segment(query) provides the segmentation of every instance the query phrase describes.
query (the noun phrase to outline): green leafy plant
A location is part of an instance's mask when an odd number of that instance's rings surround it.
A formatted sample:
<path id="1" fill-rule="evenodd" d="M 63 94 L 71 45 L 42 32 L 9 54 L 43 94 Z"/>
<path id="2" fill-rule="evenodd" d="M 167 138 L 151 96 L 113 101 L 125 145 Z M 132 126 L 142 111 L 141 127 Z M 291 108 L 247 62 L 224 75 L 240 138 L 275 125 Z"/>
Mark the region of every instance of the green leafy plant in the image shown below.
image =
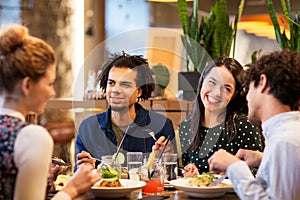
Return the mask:
<path id="1" fill-rule="evenodd" d="M 291 13 L 291 5 L 289 0 L 280 0 L 280 2 L 282 10 L 283 15 L 288 24 L 283 24 L 283 28 L 284 28 L 282 32 L 281 31 L 278 19 L 278 15 L 274 7 L 273 1 L 271 0 L 267 0 L 269 14 L 271 18 L 273 24 L 277 42 L 282 49 L 289 49 L 298 52 L 300 52 L 300 21 L 298 15 L 296 14 L 293 21 L 293 17 Z M 288 38 L 285 30 L 288 26 L 290 30 L 290 37 Z"/>
<path id="2" fill-rule="evenodd" d="M 155 78 L 156 84 L 160 86 L 163 90 L 164 89 L 168 86 L 170 79 L 170 73 L 168 69 L 165 65 L 161 64 L 157 64 L 152 66 L 152 70 Z"/>
<path id="3" fill-rule="evenodd" d="M 257 50 L 253 52 L 252 51 L 251 58 L 251 62 L 245 65 L 244 64 L 244 68 L 247 68 L 251 66 L 251 64 L 257 61 L 261 55 L 262 49 L 258 49 L 260 50 Z"/>
<path id="4" fill-rule="evenodd" d="M 181 23 L 183 30 L 183 34 L 181 38 L 186 51 L 186 70 L 189 71 L 189 65 L 191 60 L 194 67 L 194 71 L 200 72 L 210 58 L 214 59 L 215 58 L 222 55 L 229 56 L 231 49 L 233 45 L 233 56 L 234 58 L 235 42 L 236 40 L 237 24 L 241 16 L 244 6 L 245 0 L 241 0 L 239 6 L 238 13 L 236 14 L 234 23 L 231 23 L 227 9 L 227 0 L 218 0 L 210 10 L 209 16 L 205 16 L 201 18 L 201 23 L 199 25 L 198 6 L 198 0 L 194 0 L 193 5 L 193 10 L 190 16 L 188 13 L 188 8 L 186 0 L 178 0 L 178 9 Z"/>

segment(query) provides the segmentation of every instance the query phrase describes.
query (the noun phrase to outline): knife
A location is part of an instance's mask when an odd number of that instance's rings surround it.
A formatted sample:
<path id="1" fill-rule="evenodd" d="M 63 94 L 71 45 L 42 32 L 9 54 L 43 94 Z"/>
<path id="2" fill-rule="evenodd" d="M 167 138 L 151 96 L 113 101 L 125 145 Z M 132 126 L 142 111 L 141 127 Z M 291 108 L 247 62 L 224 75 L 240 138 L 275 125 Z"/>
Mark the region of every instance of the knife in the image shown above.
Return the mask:
<path id="1" fill-rule="evenodd" d="M 222 176 L 212 182 L 208 185 L 208 187 L 215 186 L 221 183 L 227 176 L 226 174 Z"/>

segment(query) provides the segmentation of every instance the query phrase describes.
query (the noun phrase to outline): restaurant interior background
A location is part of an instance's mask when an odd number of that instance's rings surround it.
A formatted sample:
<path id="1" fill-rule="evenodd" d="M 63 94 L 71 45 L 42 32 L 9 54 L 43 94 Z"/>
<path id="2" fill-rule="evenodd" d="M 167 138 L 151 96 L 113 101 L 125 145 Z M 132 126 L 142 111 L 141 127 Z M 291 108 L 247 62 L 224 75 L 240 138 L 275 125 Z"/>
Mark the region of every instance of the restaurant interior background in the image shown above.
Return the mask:
<path id="1" fill-rule="evenodd" d="M 29 29 L 30 33 L 47 41 L 55 50 L 58 60 L 58 68 L 56 89 L 57 93 L 56 98 L 69 98 L 81 100 L 87 89 L 89 81 L 95 81 L 88 75 L 95 74 L 104 61 L 107 52 L 119 52 L 123 50 L 128 53 L 145 55 L 151 65 L 161 63 L 165 65 L 170 69 L 171 75 L 170 82 L 167 88 L 166 98 L 174 98 L 178 90 L 177 73 L 185 68 L 183 64 L 184 52 L 180 38 L 182 32 L 176 2 L 153 2 L 149 0 L 19 0 L 0 0 L 0 22 L 1 26 L 6 24 L 17 23 L 26 25 Z M 237 35 L 235 58 L 244 65 L 251 62 L 251 53 L 262 48 L 262 53 L 279 49 L 277 42 L 276 44 L 272 23 L 266 19 L 268 15 L 266 0 L 246 0 L 242 18 Z M 39 122 L 46 127 L 55 139 L 55 150 L 54 155 L 62 158 L 68 162 L 74 162 L 72 154 L 74 148 L 73 143 L 75 133 L 74 120 L 76 128 L 79 122 L 74 119 L 74 114 L 91 112 L 92 113 L 100 111 L 95 108 L 91 110 L 75 108 L 65 109 L 47 109 L 45 115 L 39 117 Z M 203 16 L 208 15 L 210 8 L 217 0 L 199 0 L 199 14 Z M 237 11 L 239 0 L 228 0 L 228 12 L 233 18 Z M 300 10 L 300 0 L 291 0 L 291 8 L 294 13 Z M 273 0 L 277 11 L 281 11 L 278 0 Z M 262 27 L 260 22 L 268 26 Z M 193 2 L 190 2 L 190 10 Z"/>

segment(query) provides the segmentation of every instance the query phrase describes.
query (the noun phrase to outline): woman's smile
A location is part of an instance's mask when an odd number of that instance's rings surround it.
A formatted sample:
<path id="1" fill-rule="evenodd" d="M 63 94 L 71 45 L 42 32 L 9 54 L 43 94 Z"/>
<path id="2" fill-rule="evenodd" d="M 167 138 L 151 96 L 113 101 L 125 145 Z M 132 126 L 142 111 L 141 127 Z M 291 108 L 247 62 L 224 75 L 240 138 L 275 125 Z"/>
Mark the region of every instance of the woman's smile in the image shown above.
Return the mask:
<path id="1" fill-rule="evenodd" d="M 217 99 L 209 95 L 205 96 L 208 98 L 206 98 L 208 102 L 214 104 L 222 102 L 221 101 L 219 98 Z"/>

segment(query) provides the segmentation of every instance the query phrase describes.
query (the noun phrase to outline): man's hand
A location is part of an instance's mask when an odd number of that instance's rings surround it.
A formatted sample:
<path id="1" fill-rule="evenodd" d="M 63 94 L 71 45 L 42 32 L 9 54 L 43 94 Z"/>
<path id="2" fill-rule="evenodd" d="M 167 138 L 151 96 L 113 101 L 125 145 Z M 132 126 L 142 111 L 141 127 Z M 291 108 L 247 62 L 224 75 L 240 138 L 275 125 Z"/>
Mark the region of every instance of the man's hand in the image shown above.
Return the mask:
<path id="1" fill-rule="evenodd" d="M 233 155 L 227 152 L 223 149 L 221 149 L 217 151 L 208 159 L 208 162 L 210 166 L 210 171 L 217 173 L 227 172 L 226 171 L 229 165 L 240 160 L 241 159 L 239 159 Z"/>
<path id="2" fill-rule="evenodd" d="M 152 149 L 155 153 L 155 157 L 158 157 L 161 151 L 164 147 L 166 144 L 167 146 L 165 150 L 164 153 L 174 153 L 174 149 L 173 146 L 169 140 L 168 144 L 165 143 L 167 142 L 165 136 L 161 136 L 155 143 L 152 148 Z"/>
<path id="3" fill-rule="evenodd" d="M 91 169 L 95 169 L 95 162 L 97 162 L 93 159 L 91 157 L 90 153 L 86 152 L 87 151 L 82 151 L 82 152 L 77 154 L 77 163 L 76 161 L 77 166 L 84 164 L 85 165 L 89 165 Z"/>
<path id="4" fill-rule="evenodd" d="M 258 151 L 249 150 L 243 149 L 239 149 L 235 156 L 240 159 L 245 161 L 249 167 L 259 167 L 260 164 L 263 156 L 263 153 Z"/>

